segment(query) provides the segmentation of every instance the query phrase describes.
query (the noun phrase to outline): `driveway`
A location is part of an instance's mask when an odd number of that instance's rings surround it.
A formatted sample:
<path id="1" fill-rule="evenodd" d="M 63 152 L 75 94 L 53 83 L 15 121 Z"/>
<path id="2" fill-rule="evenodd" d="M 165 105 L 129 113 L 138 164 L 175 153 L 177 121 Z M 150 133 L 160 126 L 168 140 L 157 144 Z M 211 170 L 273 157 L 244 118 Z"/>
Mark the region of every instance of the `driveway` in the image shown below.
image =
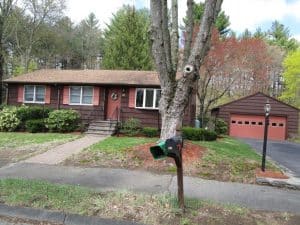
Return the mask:
<path id="1" fill-rule="evenodd" d="M 294 175 L 296 177 L 300 178 L 300 144 L 285 141 L 279 142 L 281 141 L 268 141 L 267 144 L 267 156 L 268 156 L 272 159 L 285 167 L 291 171 Z M 262 151 L 263 141 L 261 140 L 245 139 L 241 139 L 245 142 L 254 148 L 258 153 L 262 154 Z"/>

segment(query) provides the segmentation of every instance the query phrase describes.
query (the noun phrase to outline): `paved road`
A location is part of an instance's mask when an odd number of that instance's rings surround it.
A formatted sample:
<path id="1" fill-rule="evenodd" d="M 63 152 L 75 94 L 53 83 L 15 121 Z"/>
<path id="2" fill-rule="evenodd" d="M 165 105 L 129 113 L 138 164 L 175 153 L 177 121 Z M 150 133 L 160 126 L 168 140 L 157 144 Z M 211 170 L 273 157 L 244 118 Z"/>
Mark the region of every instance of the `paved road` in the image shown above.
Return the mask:
<path id="1" fill-rule="evenodd" d="M 281 142 L 277 141 L 268 141 L 267 144 L 267 156 L 268 156 L 272 159 L 285 167 L 293 173 L 295 177 L 296 177 L 300 178 L 300 144 L 284 141 Z M 263 142 L 262 140 L 244 139 L 242 140 L 247 143 L 255 149 L 258 153 L 262 153 L 262 148 Z"/>
<path id="2" fill-rule="evenodd" d="M 142 192 L 159 193 L 177 193 L 177 184 L 176 177 L 169 175 L 159 175 L 141 171 L 134 171 L 121 169 L 101 168 L 85 168 L 67 167 L 51 165 L 20 163 L 9 166 L 0 168 L 0 178 L 14 178 L 35 179 L 46 180 L 50 182 L 78 185 L 84 186 L 96 189 L 100 191 L 115 190 L 126 190 Z M 279 189 L 274 187 L 254 185 L 234 183 L 229 183 L 199 179 L 201 178 L 184 177 L 185 193 L 187 197 L 210 200 L 223 203 L 229 203 L 236 204 L 254 209 L 300 213 L 300 191 Z"/>

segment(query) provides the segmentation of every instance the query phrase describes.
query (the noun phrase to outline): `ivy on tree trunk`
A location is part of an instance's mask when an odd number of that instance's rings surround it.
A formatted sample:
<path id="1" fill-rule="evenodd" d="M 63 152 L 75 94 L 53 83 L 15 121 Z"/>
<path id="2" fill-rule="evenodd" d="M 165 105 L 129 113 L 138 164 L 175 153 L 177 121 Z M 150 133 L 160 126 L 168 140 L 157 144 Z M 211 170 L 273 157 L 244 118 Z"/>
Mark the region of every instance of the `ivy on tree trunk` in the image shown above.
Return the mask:
<path id="1" fill-rule="evenodd" d="M 183 61 L 184 63 L 180 78 L 177 77 L 178 53 L 178 5 L 177 0 L 172 0 L 171 15 L 171 28 L 169 26 L 170 23 L 168 15 L 167 0 L 151 0 L 150 6 L 151 16 L 151 31 L 152 53 L 159 76 L 162 91 L 162 95 L 160 101 L 160 110 L 162 121 L 161 140 L 167 139 L 176 135 L 177 131 L 181 129 L 185 109 L 188 104 L 189 98 L 195 86 L 196 82 L 199 77 L 199 70 L 204 58 L 209 50 L 212 27 L 221 8 L 222 0 L 205 0 L 205 8 L 202 20 L 200 24 L 199 31 L 192 45 L 192 35 L 187 34 L 186 37 L 187 38 L 184 53 L 185 58 Z M 192 20 L 193 0 L 187 0 L 187 7 L 188 5 L 187 16 L 188 20 Z M 186 31 L 193 31 L 193 21 L 188 21 L 186 26 Z M 169 30 L 171 29 L 171 35 Z"/>

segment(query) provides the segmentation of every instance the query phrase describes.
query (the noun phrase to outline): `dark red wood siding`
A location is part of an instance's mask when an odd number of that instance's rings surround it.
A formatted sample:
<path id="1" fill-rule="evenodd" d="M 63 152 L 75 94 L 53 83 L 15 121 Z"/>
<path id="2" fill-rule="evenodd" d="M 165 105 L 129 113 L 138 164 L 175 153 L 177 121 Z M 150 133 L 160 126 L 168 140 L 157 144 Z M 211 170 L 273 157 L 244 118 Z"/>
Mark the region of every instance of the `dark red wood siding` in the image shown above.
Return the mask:
<path id="1" fill-rule="evenodd" d="M 257 94 L 237 100 L 219 107 L 217 111 L 213 109 L 213 114 L 216 114 L 217 117 L 225 120 L 230 125 L 230 114 L 253 115 L 264 115 L 264 107 L 268 99 L 271 106 L 271 111 L 270 116 L 274 116 L 285 117 L 287 120 L 287 133 L 289 137 L 294 136 L 298 134 L 298 130 L 299 110 L 284 103 L 267 96 L 261 93 L 257 93 Z"/>
<path id="2" fill-rule="evenodd" d="M 104 110 L 106 98 L 105 95 L 105 91 L 111 87 L 100 87 L 100 91 L 99 96 L 100 100 L 99 105 L 95 106 L 80 106 L 63 104 L 63 96 L 64 86 L 57 86 L 51 85 L 51 93 L 50 104 L 46 104 L 44 105 L 52 108 L 69 109 L 71 108 L 80 112 L 83 122 L 87 123 L 93 120 L 105 120 L 105 110 Z M 156 127 L 161 127 L 161 121 L 158 110 L 139 109 L 135 108 L 129 107 L 129 93 L 130 87 L 121 87 L 122 90 L 124 90 L 124 96 L 121 96 L 121 111 L 120 118 L 122 122 L 130 118 L 136 118 L 140 120 L 143 126 Z M 186 126 L 192 125 L 195 117 L 195 102 L 196 96 L 192 95 L 189 102 L 184 118 L 183 124 Z M 22 103 L 18 102 L 18 84 L 8 84 L 8 105 L 21 105 Z M 58 104 L 58 90 L 60 87 L 60 104 Z"/>
<path id="3" fill-rule="evenodd" d="M 72 109 L 76 110 L 80 112 L 81 118 L 84 123 L 87 123 L 91 121 L 96 119 L 103 120 L 104 118 L 104 93 L 102 88 L 100 88 L 100 100 L 99 105 L 95 106 L 89 106 L 71 105 L 67 105 L 63 104 L 63 86 L 59 87 L 60 86 L 53 86 L 55 85 L 51 86 L 50 99 L 50 104 L 45 104 L 46 107 L 65 109 Z M 11 105 L 20 105 L 23 104 L 17 101 L 18 97 L 18 86 L 20 85 L 9 84 L 8 89 L 8 104 Z M 58 107 L 58 90 L 60 87 L 60 104 Z"/>

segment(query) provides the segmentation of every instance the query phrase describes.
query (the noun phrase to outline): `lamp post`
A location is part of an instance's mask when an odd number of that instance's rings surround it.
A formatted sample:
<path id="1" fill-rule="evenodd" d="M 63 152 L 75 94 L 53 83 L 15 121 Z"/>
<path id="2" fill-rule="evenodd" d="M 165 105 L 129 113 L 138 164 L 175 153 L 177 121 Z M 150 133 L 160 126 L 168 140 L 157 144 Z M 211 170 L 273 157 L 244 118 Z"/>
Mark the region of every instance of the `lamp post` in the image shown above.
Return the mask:
<path id="1" fill-rule="evenodd" d="M 261 169 L 264 173 L 265 172 L 265 168 L 266 154 L 267 140 L 268 134 L 269 118 L 270 113 L 271 109 L 271 105 L 270 104 L 268 100 L 264 107 L 265 115 L 265 121 L 264 134 L 263 149 L 262 162 Z"/>

